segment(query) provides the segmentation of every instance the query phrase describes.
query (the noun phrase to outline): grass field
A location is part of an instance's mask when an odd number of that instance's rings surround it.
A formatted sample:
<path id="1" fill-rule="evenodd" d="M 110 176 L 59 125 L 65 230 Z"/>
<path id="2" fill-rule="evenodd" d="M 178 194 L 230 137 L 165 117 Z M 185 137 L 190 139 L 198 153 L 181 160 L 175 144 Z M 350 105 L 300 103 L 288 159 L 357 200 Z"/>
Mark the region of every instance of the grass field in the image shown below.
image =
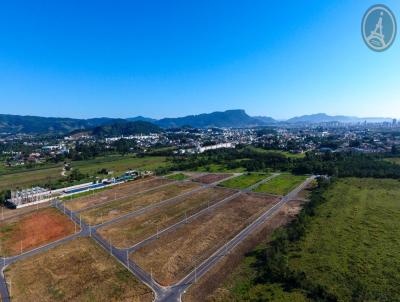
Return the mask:
<path id="1" fill-rule="evenodd" d="M 75 225 L 65 216 L 57 210 L 53 208 L 46 208 L 5 220 L 0 223 L 0 232 L 1 254 L 7 256 L 19 254 L 21 250 L 24 252 L 62 238 L 74 233 L 75 229 Z"/>
<path id="2" fill-rule="evenodd" d="M 385 158 L 384 160 L 392 163 L 400 165 L 400 157 L 395 157 L 391 158 Z"/>
<path id="3" fill-rule="evenodd" d="M 121 216 L 130 212 L 135 211 L 150 205 L 179 195 L 199 187 L 199 184 L 188 182 L 184 183 L 172 184 L 167 186 L 131 196 L 118 200 L 109 202 L 99 207 L 91 209 L 81 212 L 82 218 L 91 225 L 99 224 Z"/>
<path id="4" fill-rule="evenodd" d="M 272 174 L 258 173 L 246 173 L 246 174 L 238 176 L 239 177 L 232 178 L 221 183 L 220 182 L 220 186 L 226 187 L 229 188 L 244 189 L 249 187 L 257 183 L 271 175 Z"/>
<path id="5" fill-rule="evenodd" d="M 156 279 L 162 284 L 166 285 L 174 283 L 178 281 L 188 273 L 194 269 L 195 263 L 199 263 L 208 257 L 228 240 L 233 237 L 251 221 L 252 221 L 268 208 L 277 202 L 277 198 L 260 196 L 252 194 L 243 194 L 210 212 L 197 218 L 191 222 L 164 236 L 137 251 L 130 256 L 132 259 L 147 271 L 152 270 Z"/>
<path id="6" fill-rule="evenodd" d="M 368 179 L 349 178 L 336 181 L 324 195 L 327 201 L 316 209 L 315 215 L 311 218 L 304 237 L 300 240 L 289 245 L 288 266 L 296 273 L 301 273 L 304 277 L 304 283 L 313 288 L 320 288 L 332 295 L 339 301 L 400 301 L 400 293 L 398 289 L 400 274 L 400 182 L 396 180 Z M 257 283 L 257 265 L 256 254 L 262 255 L 264 246 L 261 246 L 244 261 L 244 269 L 247 273 L 240 274 L 236 277 L 233 287 L 225 289 L 235 294 L 233 301 L 248 301 L 249 295 L 264 297 L 265 301 L 318 301 L 310 297 L 305 297 L 303 289 L 295 288 L 289 292 L 279 284 L 263 284 Z"/>
<path id="7" fill-rule="evenodd" d="M 125 220 L 98 230 L 101 236 L 108 240 L 112 240 L 114 246 L 121 248 L 127 248 L 149 237 L 157 232 L 157 228 L 161 230 L 182 220 L 185 218 L 185 212 L 189 216 L 226 197 L 234 193 L 232 190 L 219 188 L 208 188 L 198 191 L 186 197 L 184 197 L 176 203 L 151 210 L 142 215 Z"/>
<path id="8" fill-rule="evenodd" d="M 274 153 L 283 155 L 289 158 L 298 159 L 304 158 L 305 157 L 305 153 L 302 153 L 296 154 L 285 151 L 277 150 L 269 150 L 252 146 L 247 146 L 246 148 L 256 152 L 265 153 Z"/>
<path id="9" fill-rule="evenodd" d="M 176 180 L 180 181 L 185 180 L 189 178 L 189 176 L 183 173 L 177 173 L 170 175 L 165 178 L 172 180 Z"/>
<path id="10" fill-rule="evenodd" d="M 104 168 L 115 173 L 113 175 L 117 175 L 129 169 L 153 170 L 158 167 L 168 165 L 164 157 L 147 157 L 139 158 L 131 156 L 121 156 L 113 156 L 101 157 L 93 160 L 79 161 L 72 162 L 71 165 L 74 169 L 78 169 L 83 173 L 92 176 L 98 176 L 98 171 Z M 4 170 L 2 175 L 0 175 L 0 190 L 20 188 L 26 188 L 35 185 L 39 185 L 47 183 L 51 181 L 53 182 L 63 178 L 61 175 L 62 169 L 62 165 L 55 166 L 53 165 L 46 166 L 43 168 L 35 168 L 32 170 L 17 170 L 22 172 L 9 171 L 8 175 Z"/>
<path id="11" fill-rule="evenodd" d="M 170 182 L 169 180 L 158 178 L 150 178 L 146 179 L 140 179 L 112 187 L 107 190 L 105 190 L 98 192 L 94 191 L 87 195 L 73 200 L 65 202 L 66 207 L 72 211 L 76 211 L 84 209 L 88 207 L 94 206 L 112 201 L 119 198 L 127 197 L 152 188 L 166 184 Z"/>
<path id="12" fill-rule="evenodd" d="M 117 301 L 152 302 L 153 294 L 148 288 L 133 277 L 130 272 L 117 262 L 100 247 L 88 238 L 79 238 L 45 252 L 17 262 L 9 266 L 5 271 L 6 280 L 12 281 L 12 302 L 39 301 L 45 302 L 62 301 L 94 301 L 101 302 Z"/>
<path id="13" fill-rule="evenodd" d="M 205 166 L 199 167 L 195 170 L 198 172 L 202 172 L 217 173 L 240 173 L 245 171 L 246 169 L 241 167 L 233 169 L 229 169 L 226 165 L 220 164 L 210 164 Z"/>
<path id="14" fill-rule="evenodd" d="M 298 186 L 307 179 L 307 176 L 302 176 L 287 174 L 282 174 L 273 178 L 269 181 L 261 185 L 254 189 L 255 193 L 256 192 L 268 193 L 276 195 L 285 195 L 287 194 Z"/>

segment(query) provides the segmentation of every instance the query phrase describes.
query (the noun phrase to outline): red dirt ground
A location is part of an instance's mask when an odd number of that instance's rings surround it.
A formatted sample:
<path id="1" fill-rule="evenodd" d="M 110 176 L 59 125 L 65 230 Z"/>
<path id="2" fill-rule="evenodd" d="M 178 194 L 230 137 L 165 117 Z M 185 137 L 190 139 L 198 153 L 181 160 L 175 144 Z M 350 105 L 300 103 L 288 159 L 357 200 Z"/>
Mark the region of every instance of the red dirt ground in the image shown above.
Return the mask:
<path id="1" fill-rule="evenodd" d="M 2 243 L 2 252 L 8 255 L 15 255 L 21 253 L 21 242 L 22 244 L 22 252 L 27 251 L 65 237 L 74 233 L 75 229 L 74 223 L 54 208 L 46 208 L 19 217 L 4 221 L 0 225 L 0 239 Z"/>

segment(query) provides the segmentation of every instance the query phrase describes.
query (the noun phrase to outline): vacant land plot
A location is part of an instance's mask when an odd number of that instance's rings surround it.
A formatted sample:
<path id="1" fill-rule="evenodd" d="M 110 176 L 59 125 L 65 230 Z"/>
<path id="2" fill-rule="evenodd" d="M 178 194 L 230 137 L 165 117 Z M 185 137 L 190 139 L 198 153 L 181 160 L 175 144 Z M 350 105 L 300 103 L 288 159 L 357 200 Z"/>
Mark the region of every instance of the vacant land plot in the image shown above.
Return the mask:
<path id="1" fill-rule="evenodd" d="M 12 209 L 2 206 L 0 206 L 0 216 L 1 220 L 7 219 L 13 217 L 14 217 L 31 212 L 36 211 L 38 209 L 50 207 L 50 202 L 46 202 L 35 205 L 29 206 L 27 206 L 22 208 Z"/>
<path id="2" fill-rule="evenodd" d="M 207 175 L 203 175 L 194 179 L 195 181 L 200 182 L 206 184 L 210 184 L 224 179 L 228 177 L 232 176 L 232 174 L 205 174 Z"/>
<path id="3" fill-rule="evenodd" d="M 130 212 L 135 211 L 150 205 L 160 202 L 160 201 L 175 197 L 179 195 L 199 187 L 198 184 L 190 182 L 182 182 L 184 183 L 172 184 L 167 186 L 142 193 L 136 194 L 135 195 L 114 201 L 109 202 L 97 208 L 90 209 L 82 212 L 81 215 L 84 220 L 91 225 L 96 225 L 121 216 Z"/>
<path id="4" fill-rule="evenodd" d="M 131 258 L 148 271 L 152 269 L 156 278 L 161 284 L 168 285 L 177 282 L 194 268 L 196 263 L 198 264 L 207 258 L 216 250 L 267 209 L 277 202 L 277 198 L 261 196 L 250 194 L 243 194 L 210 212 L 200 217 L 176 230 L 175 232 L 169 233 L 132 254 Z"/>
<path id="5" fill-rule="evenodd" d="M 271 175 L 272 174 L 258 173 L 246 173 L 248 174 L 241 175 L 237 177 L 224 181 L 220 184 L 221 186 L 230 188 L 243 189 L 247 188 L 257 183 Z"/>
<path id="6" fill-rule="evenodd" d="M 123 301 L 148 302 L 153 301 L 153 295 L 149 288 L 135 279 L 131 273 L 106 253 L 103 249 L 87 238 L 79 238 L 45 252 L 17 262 L 9 266 L 5 272 L 6 279 L 12 281 L 12 301 L 18 302 L 33 301 L 41 301 L 45 302 L 60 301 Z"/>
<path id="7" fill-rule="evenodd" d="M 27 251 L 67 236 L 75 232 L 75 225 L 65 216 L 54 208 L 45 208 L 40 210 L 5 220 L 0 223 L 0 239 L 2 250 L 2 254 L 7 256 L 19 254 L 22 246 L 22 251 Z"/>
<path id="8" fill-rule="evenodd" d="M 7 189 L 24 188 L 32 186 L 34 184 L 42 184 L 57 180 L 57 179 L 61 178 L 61 174 L 62 168 L 60 167 L 56 167 L 54 168 L 38 169 L 30 171 L 14 173 L 10 174 L 2 175 L 0 177 L 0 191 Z"/>
<path id="9" fill-rule="evenodd" d="M 182 220 L 185 219 L 185 213 L 189 216 L 229 196 L 233 194 L 232 190 L 220 188 L 206 188 L 184 197 L 173 204 L 154 209 L 140 216 L 134 217 L 98 230 L 101 235 L 108 240 L 112 240 L 114 246 L 125 248 L 129 247 L 143 240 L 156 233 L 157 229 L 161 230 Z"/>
<path id="10" fill-rule="evenodd" d="M 298 186 L 307 179 L 307 176 L 301 176 L 289 174 L 282 174 L 257 187 L 254 191 L 259 192 L 268 193 L 278 195 L 285 195 L 287 194 Z"/>
<path id="11" fill-rule="evenodd" d="M 272 238 L 273 231 L 291 221 L 295 218 L 302 208 L 303 202 L 293 200 L 283 205 L 281 209 L 272 217 L 265 222 L 261 227 L 254 232 L 222 259 L 205 275 L 189 288 L 186 294 L 182 297 L 184 302 L 193 302 L 202 301 L 206 302 L 239 301 L 248 301 L 251 299 L 238 299 L 237 292 L 244 292 L 248 293 L 247 297 L 253 296 L 248 290 L 243 280 L 255 275 L 253 266 L 257 260 L 252 253 L 248 253 L 259 245 Z M 296 295 L 291 295 L 292 299 L 286 300 L 277 300 L 281 302 L 285 301 L 290 302 L 300 302 L 300 300 L 296 300 Z M 262 296 L 255 296 L 260 299 Z"/>
<path id="12" fill-rule="evenodd" d="M 174 173 L 176 174 L 169 175 L 165 178 L 173 180 L 178 180 L 180 181 L 185 180 L 189 178 L 189 176 L 183 173 Z"/>
<path id="13" fill-rule="evenodd" d="M 266 276 L 265 266 L 257 264 L 265 253 L 265 246 L 261 246 L 252 253 L 249 263 L 252 273 L 244 276 L 235 283 L 231 291 L 234 295 L 233 301 L 249 301 L 249 293 L 254 297 L 264 297 L 266 301 L 322 301 L 322 296 L 329 297 L 331 301 L 400 301 L 400 293 L 398 289 L 400 277 L 400 206 L 400 188 L 398 180 L 348 178 L 336 181 L 324 194 L 325 202 L 316 208 L 314 215 L 310 217 L 303 236 L 299 240 L 288 244 L 288 255 L 284 255 L 293 276 L 301 276 L 301 282 L 297 283 L 301 287 L 297 288 L 289 285 L 294 283 L 289 280 L 283 284 L 263 282 L 259 282 L 261 276 Z"/>
<path id="14" fill-rule="evenodd" d="M 158 179 L 141 179 L 130 182 L 116 186 L 111 189 L 105 190 L 98 193 L 94 193 L 90 195 L 66 202 L 65 204 L 67 208 L 73 211 L 77 211 L 89 207 L 104 203 L 120 198 L 127 197 L 134 194 L 165 184 L 172 182 L 166 179 L 156 178 Z"/>

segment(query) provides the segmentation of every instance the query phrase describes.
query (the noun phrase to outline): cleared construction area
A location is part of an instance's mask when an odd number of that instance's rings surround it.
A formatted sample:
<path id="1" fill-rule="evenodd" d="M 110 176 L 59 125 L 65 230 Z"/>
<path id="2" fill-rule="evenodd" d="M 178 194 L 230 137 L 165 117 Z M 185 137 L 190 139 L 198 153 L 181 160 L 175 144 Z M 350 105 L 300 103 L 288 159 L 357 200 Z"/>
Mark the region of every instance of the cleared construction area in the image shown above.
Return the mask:
<path id="1" fill-rule="evenodd" d="M 158 230 L 164 229 L 178 222 L 183 220 L 191 215 L 200 211 L 233 194 L 233 190 L 221 188 L 206 188 L 193 193 L 176 201 L 178 202 L 153 209 L 141 215 L 127 219 L 117 223 L 98 229 L 98 233 L 109 241 L 112 241 L 113 245 L 120 248 L 127 248 L 157 233 Z"/>
<path id="2" fill-rule="evenodd" d="M 182 226 L 175 231 L 164 235 L 130 255 L 131 259 L 148 272 L 152 271 L 155 278 L 161 285 L 170 285 L 176 283 L 191 271 L 200 263 L 206 259 L 264 212 L 278 202 L 279 198 L 268 196 L 263 196 L 250 193 L 242 193 L 242 194 L 218 207 L 206 214 L 200 216 L 191 222 Z"/>
<path id="3" fill-rule="evenodd" d="M 193 180 L 199 182 L 206 184 L 209 184 L 220 181 L 233 175 L 231 174 L 219 174 L 209 173 L 211 174 L 206 174 L 199 177 L 194 178 Z"/>
<path id="4" fill-rule="evenodd" d="M 96 225 L 124 215 L 159 202 L 165 200 L 172 198 L 200 187 L 200 185 L 193 182 L 182 182 L 180 183 L 172 184 L 134 195 L 124 198 L 109 202 L 101 206 L 84 211 L 80 214 L 83 220 L 91 225 Z"/>
<path id="5" fill-rule="evenodd" d="M 73 222 L 57 210 L 53 208 L 48 207 L 24 214 L 5 220 L 0 223 L 0 231 L 1 253 L 2 256 L 9 256 L 16 255 L 65 237 L 74 233 L 75 231 L 75 226 Z"/>
<path id="6" fill-rule="evenodd" d="M 47 251 L 17 262 L 6 268 L 5 273 L 6 280 L 12 283 L 12 290 L 11 294 L 13 302 L 40 301 L 44 302 L 61 301 L 124 301 L 147 302 L 153 301 L 153 294 L 150 289 L 136 279 L 127 269 L 117 262 L 95 243 L 88 238 L 79 238 Z"/>
<path id="7" fill-rule="evenodd" d="M 166 179 L 158 178 L 145 178 L 129 182 L 119 185 L 113 186 L 115 187 L 96 193 L 94 190 L 92 194 L 65 202 L 65 206 L 69 209 L 73 211 L 77 211 L 93 206 L 111 201 L 120 198 L 126 197 L 133 194 L 156 187 L 165 184 L 172 182 Z"/>

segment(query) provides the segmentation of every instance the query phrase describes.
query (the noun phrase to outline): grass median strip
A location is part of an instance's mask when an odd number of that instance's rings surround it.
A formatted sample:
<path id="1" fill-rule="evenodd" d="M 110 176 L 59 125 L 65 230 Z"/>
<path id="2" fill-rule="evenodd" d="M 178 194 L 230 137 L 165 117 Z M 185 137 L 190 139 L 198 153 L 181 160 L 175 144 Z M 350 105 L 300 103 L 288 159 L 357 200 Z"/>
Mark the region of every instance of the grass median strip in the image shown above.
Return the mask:
<path id="1" fill-rule="evenodd" d="M 45 302 L 60 301 L 123 301 L 150 302 L 154 299 L 151 290 L 137 280 L 127 269 L 117 262 L 100 247 L 88 238 L 79 238 L 40 254 L 22 260 L 10 265 L 5 271 L 6 280 L 12 282 L 12 302 L 39 301 Z"/>
<path id="2" fill-rule="evenodd" d="M 169 285 L 178 281 L 191 271 L 197 265 L 207 258 L 220 247 L 258 217 L 263 212 L 278 202 L 278 198 L 267 196 L 262 196 L 249 193 L 250 194 L 243 194 L 227 202 L 209 213 L 202 215 L 191 222 L 179 228 L 175 231 L 167 234 L 138 250 L 129 257 L 147 271 L 152 270 L 157 281 L 164 285 Z"/>
<path id="3" fill-rule="evenodd" d="M 182 182 L 184 183 L 173 184 L 143 193 L 136 194 L 136 195 L 107 203 L 102 206 L 81 212 L 82 219 L 91 225 L 96 225 L 113 219 L 156 203 L 172 198 L 200 187 L 200 185 L 192 182 Z"/>
<path id="4" fill-rule="evenodd" d="M 146 213 L 135 217 L 129 218 L 125 220 L 100 229 L 98 230 L 99 234 L 108 240 L 112 240 L 114 246 L 121 248 L 127 248 L 155 234 L 157 230 L 161 230 L 185 219 L 186 215 L 189 216 L 233 194 L 234 191 L 222 188 L 207 188 L 184 197 L 176 203 L 153 209 Z"/>

